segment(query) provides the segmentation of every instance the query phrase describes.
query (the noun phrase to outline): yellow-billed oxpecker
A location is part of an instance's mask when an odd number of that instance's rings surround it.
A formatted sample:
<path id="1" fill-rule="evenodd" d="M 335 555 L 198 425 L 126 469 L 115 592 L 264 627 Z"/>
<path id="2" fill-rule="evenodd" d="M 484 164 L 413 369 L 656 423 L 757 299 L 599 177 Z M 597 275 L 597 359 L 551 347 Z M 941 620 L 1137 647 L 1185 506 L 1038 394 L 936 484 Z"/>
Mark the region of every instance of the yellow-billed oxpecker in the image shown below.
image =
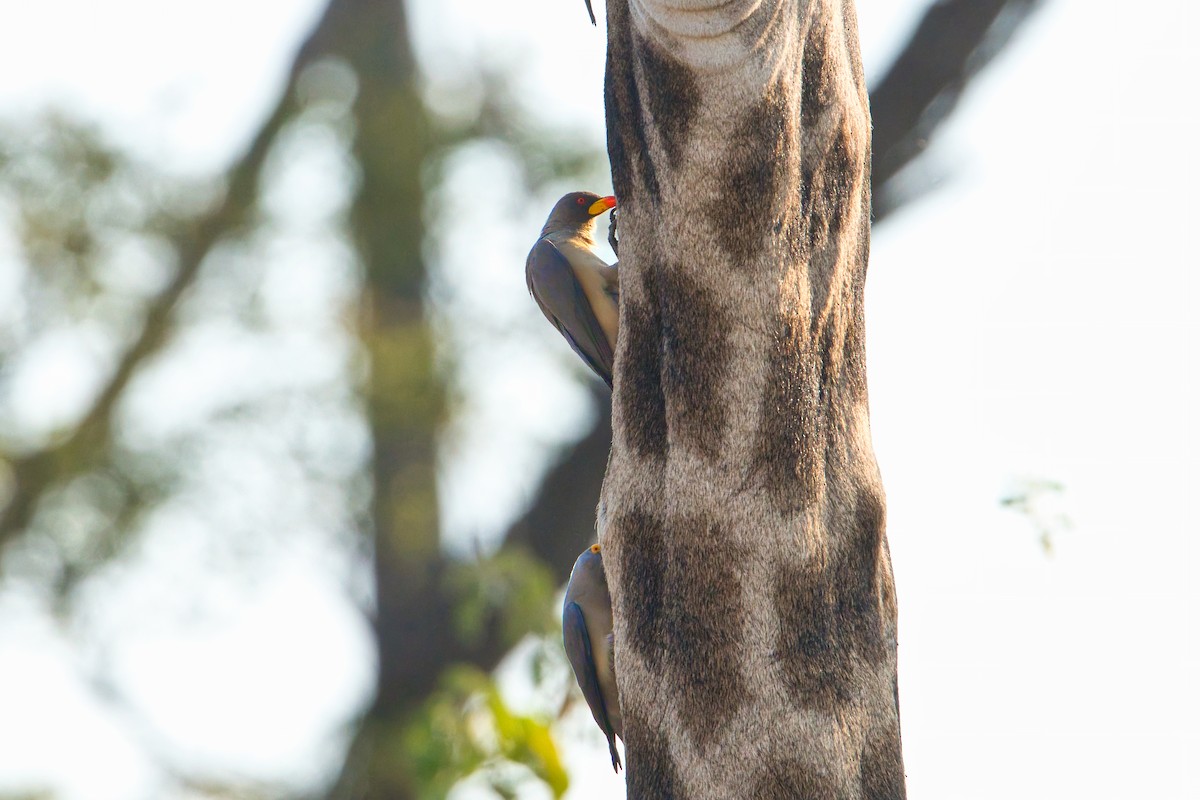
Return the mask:
<path id="1" fill-rule="evenodd" d="M 621 762 L 615 744 L 615 736 L 623 736 L 613 660 L 613 619 L 611 601 L 598 544 L 594 544 L 582 553 L 575 563 L 567 586 L 563 610 L 563 628 L 564 646 L 578 683 L 597 723 L 607 738 L 614 771 L 619 769 Z"/>
<path id="2" fill-rule="evenodd" d="M 617 291 L 619 287 L 617 266 L 608 264 L 596 254 L 594 235 L 597 217 L 617 205 L 613 196 L 604 197 L 588 192 L 571 192 L 556 203 L 527 259 L 526 275 L 529 291 L 545 315 L 564 337 L 579 356 L 611 387 L 618 321 Z"/>

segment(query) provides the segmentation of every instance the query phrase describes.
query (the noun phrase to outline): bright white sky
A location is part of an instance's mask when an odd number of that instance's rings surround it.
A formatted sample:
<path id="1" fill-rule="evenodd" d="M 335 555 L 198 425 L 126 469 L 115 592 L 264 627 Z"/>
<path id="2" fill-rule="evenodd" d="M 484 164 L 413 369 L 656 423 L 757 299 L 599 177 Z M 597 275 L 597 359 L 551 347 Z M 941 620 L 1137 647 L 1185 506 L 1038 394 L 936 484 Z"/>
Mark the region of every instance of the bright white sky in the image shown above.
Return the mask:
<path id="1" fill-rule="evenodd" d="M 1199 392 L 1195 236 L 1198 128 L 1195 108 L 1200 12 L 1191 0 L 1048 0 L 1043 12 L 973 90 L 920 169 L 941 178 L 939 189 L 877 230 L 867 293 L 873 429 L 889 498 L 889 530 L 901 608 L 901 702 L 910 795 L 915 798 L 1200 797 L 1195 719 L 1200 710 L 1200 585 L 1194 576 Z M 18 118 L 50 102 L 96 119 L 119 141 L 182 172 L 203 173 L 222 164 L 258 122 L 294 47 L 318 10 L 318 0 L 255 3 L 46 0 L 8 10 L 0 43 L 0 118 Z M 329 727 L 360 702 L 371 670 L 360 621 L 317 559 L 297 559 L 269 579 L 254 603 L 203 639 L 170 635 L 137 642 L 124 655 L 162 747 L 253 776 L 275 779 L 330 763 Z M 80 655 L 19 599 L 0 599 L 0 790 L 50 785 L 69 798 L 136 800 L 158 796 L 136 730 L 91 700 L 77 678 Z M 578 388 L 563 376 L 567 358 L 547 327 L 544 354 L 529 357 L 505 342 L 466 352 L 468 405 L 447 464 L 447 526 L 454 541 L 486 540 L 528 496 L 546 450 L 585 424 Z M 588 26 L 582 0 L 440 0 L 413 9 L 422 57 L 435 77 L 480 54 L 513 64 L 530 104 L 602 140 L 603 31 Z M 481 309 L 491 325 L 536 316 L 524 295 L 519 265 L 546 209 L 534 207 L 498 221 L 464 215 L 464 237 L 449 231 L 440 258 L 458 308 Z M 1067 488 L 1049 515 L 1067 514 L 1071 524 L 1056 530 L 1053 556 L 1043 555 L 1030 520 L 1000 508 L 999 499 L 1020 478 L 1051 478 Z M 923 2 L 859 0 L 859 16 L 869 77 L 877 76 Z M 621 797 L 621 782 L 607 773 L 598 734 L 567 754 L 579 774 L 571 798 Z M 449 204 L 486 185 L 504 195 L 505 168 L 484 153 L 455 174 Z M 310 707 L 295 708 L 300 686 L 312 693 Z M 280 676 L 298 662 L 310 671 Z"/>

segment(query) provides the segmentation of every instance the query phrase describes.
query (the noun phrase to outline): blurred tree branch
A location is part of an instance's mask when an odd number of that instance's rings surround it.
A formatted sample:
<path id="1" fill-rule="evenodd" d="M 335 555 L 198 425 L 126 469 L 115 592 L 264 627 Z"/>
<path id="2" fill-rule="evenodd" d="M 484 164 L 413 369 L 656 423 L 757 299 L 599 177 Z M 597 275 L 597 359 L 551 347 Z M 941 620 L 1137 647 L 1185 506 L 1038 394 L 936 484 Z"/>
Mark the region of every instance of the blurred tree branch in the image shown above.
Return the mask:
<path id="1" fill-rule="evenodd" d="M 884 76 L 876 84 L 871 93 L 873 140 L 872 184 L 874 220 L 876 224 L 913 197 L 914 189 L 905 190 L 896 179 L 899 173 L 925 151 L 936 132 L 953 112 L 973 77 L 989 64 L 1042 4 L 1043 0 L 938 0 L 930 6 Z"/>
<path id="2" fill-rule="evenodd" d="M 309 40 L 293 63 L 284 92 L 242 156 L 227 174 L 225 192 L 218 203 L 201 216 L 191 220 L 171 237 L 177 256 L 177 270 L 168 284 L 149 304 L 139 333 L 123 354 L 89 408 L 74 428 L 42 448 L 12 458 L 9 464 L 13 493 L 10 501 L 0 512 L 0 547 L 24 531 L 29 524 L 44 493 L 53 486 L 95 468 L 111 447 L 113 412 L 137 370 L 169 341 L 173 328 L 173 316 L 183 296 L 195 282 L 205 258 L 220 240 L 240 230 L 250 219 L 256 205 L 258 182 L 265 159 L 280 130 L 296 110 L 292 90 L 299 74 L 316 53 Z"/>
<path id="3" fill-rule="evenodd" d="M 372 516 L 376 606 L 375 631 L 379 667 L 375 698 L 356 734 L 346 764 L 332 792 L 335 796 L 398 799 L 419 796 L 423 753 L 410 751 L 408 730 L 450 666 L 459 662 L 491 668 L 539 619 L 545 619 L 554 581 L 537 559 L 514 548 L 472 563 L 448 559 L 441 547 L 436 493 L 437 438 L 447 412 L 445 378 L 436 364 L 434 336 L 424 301 L 428 278 L 423 256 L 425 193 L 422 177 L 451 138 L 434 128 L 420 93 L 403 4 L 381 0 L 333 0 L 315 38 L 349 65 L 357 76 L 354 152 L 362 176 L 350 213 L 353 237 L 366 277 L 358 329 L 371 369 L 365 400 L 374 449 Z"/>

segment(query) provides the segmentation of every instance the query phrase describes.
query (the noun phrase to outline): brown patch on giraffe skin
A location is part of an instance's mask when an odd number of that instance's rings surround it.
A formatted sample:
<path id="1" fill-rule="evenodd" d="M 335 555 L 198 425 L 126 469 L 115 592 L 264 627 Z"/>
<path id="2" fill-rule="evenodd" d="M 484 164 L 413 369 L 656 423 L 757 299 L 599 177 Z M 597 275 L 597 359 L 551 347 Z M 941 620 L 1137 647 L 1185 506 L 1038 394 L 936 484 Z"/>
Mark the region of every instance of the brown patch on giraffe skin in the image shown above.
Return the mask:
<path id="1" fill-rule="evenodd" d="M 815 128 L 832 99 L 833 81 L 835 77 L 827 58 L 827 27 L 814 15 L 804 45 L 802 68 L 801 123 L 804 130 Z"/>
<path id="2" fill-rule="evenodd" d="M 718 523 L 703 516 L 672 517 L 665 523 L 655 515 L 637 511 L 620 516 L 613 524 L 618 525 L 622 538 L 622 607 L 626 610 L 629 644 L 633 653 L 652 671 L 663 674 L 672 693 L 683 699 L 675 705 L 686 733 L 702 748 L 710 744 L 748 700 L 749 693 L 740 668 L 745 613 L 738 567 L 745 555 L 729 543 Z"/>
<path id="3" fill-rule="evenodd" d="M 861 269 L 854 269 L 849 279 L 836 268 L 845 248 L 854 266 L 866 261 L 865 238 L 869 236 L 869 217 L 864 217 L 856 236 L 841 240 L 847 206 L 870 201 L 849 193 L 861 164 L 851 151 L 853 139 L 843 126 L 816 167 L 801 165 L 800 255 L 808 260 L 808 291 L 814 313 L 826 306 L 832 292 L 842 293 L 835 303 L 835 314 L 825 319 L 820 330 L 808 331 L 809 321 L 796 316 L 778 315 L 761 408 L 762 423 L 757 434 L 751 471 L 781 513 L 793 513 L 814 502 L 821 492 L 827 472 L 827 459 L 836 455 L 829 447 L 846 421 L 827 415 L 866 393 L 862 347 Z"/>
<path id="4" fill-rule="evenodd" d="M 843 228 L 847 209 L 861 200 L 851 196 L 851 189 L 858 174 L 863 168 L 861 159 L 855 156 L 849 130 L 843 125 L 839 130 L 819 163 L 804 168 L 802 194 L 807 203 L 804 209 L 804 247 L 807 252 L 814 253 L 828 246 L 837 247 L 841 244 L 836 240 Z M 838 255 L 834 252 L 828 262 L 833 263 Z"/>
<path id="5" fill-rule="evenodd" d="M 838 436 L 843 443 L 851 426 L 850 417 L 858 406 L 867 403 L 863 292 L 869 232 L 869 218 L 864 214 L 854 236 L 843 236 L 837 243 L 839 252 L 831 252 L 829 247 L 809 262 L 809 277 L 813 307 L 832 307 L 833 313 L 826 318 L 818 339 L 817 352 L 822 354 L 819 379 L 819 397 L 832 414 L 826 423 L 832 440 Z M 826 454 L 828 474 L 836 474 L 844 469 L 836 458 L 843 458 L 844 447 L 830 447 Z M 845 267 L 836 273 L 828 264 L 833 257 L 842 260 Z"/>
<path id="6" fill-rule="evenodd" d="M 641 659 L 654 671 L 661 669 L 663 646 L 660 630 L 665 606 L 667 555 L 662 519 L 639 509 L 616 517 L 612 522 L 622 537 L 622 545 L 620 549 L 622 582 L 615 588 L 623 593 L 621 606 L 625 609 L 629 630 L 628 642 L 632 652 Z"/>
<path id="7" fill-rule="evenodd" d="M 746 110 L 736 127 L 726 149 L 726 162 L 718 181 L 719 191 L 717 199 L 706 207 L 706 212 L 722 249 L 732 260 L 734 266 L 744 268 L 759 251 L 776 221 L 774 211 L 792 137 L 786 98 L 781 85 L 768 86 L 765 96 Z"/>
<path id="8" fill-rule="evenodd" d="M 870 491 L 860 492 L 851 515 L 843 517 L 832 511 L 831 536 L 841 545 L 831 550 L 828 566 L 806 564 L 781 566 L 776 572 L 773 596 L 780 624 L 774 651 L 790 690 L 800 705 L 826 710 L 852 699 L 863 664 L 876 668 L 892 657 L 894 645 L 889 623 L 882 612 L 880 560 L 883 555 L 884 507 L 882 497 Z"/>
<path id="9" fill-rule="evenodd" d="M 626 305 L 621 334 L 626 343 L 625 357 L 617 400 L 621 406 L 625 444 L 642 458 L 665 459 L 668 447 L 666 408 L 662 382 L 662 327 L 659 297 L 659 273 L 654 261 L 644 273 L 645 289 L 642 300 L 634 300 L 628 296 L 621 301 Z"/>
<path id="10" fill-rule="evenodd" d="M 716 293 L 675 268 L 662 264 L 651 264 L 659 277 L 662 328 L 663 388 L 669 396 L 684 398 L 682 402 L 672 403 L 668 409 L 668 426 L 681 443 L 696 450 L 709 460 L 716 459 L 722 450 L 726 425 L 726 403 L 721 392 L 728 374 L 732 354 L 727 335 L 731 323 Z"/>
<path id="11" fill-rule="evenodd" d="M 651 730 L 640 718 L 625 716 L 624 722 L 626 749 L 626 789 L 628 798 L 643 798 L 647 800 L 684 800 L 687 795 L 670 752 L 668 742 L 660 732 Z"/>
<path id="12" fill-rule="evenodd" d="M 803 322 L 797 317 L 788 318 L 781 313 L 777 319 L 760 414 L 762 422 L 757 432 L 751 474 L 781 514 L 791 514 L 815 502 L 822 488 L 824 477 L 820 469 L 825 461 L 817 456 L 823 411 L 818 401 L 819 381 L 817 366 L 810 352 L 806 354 L 798 327 Z"/>
<path id="13" fill-rule="evenodd" d="M 823 187 L 825 191 L 824 204 L 826 209 L 827 235 L 833 239 L 840 235 L 844 222 L 846 211 L 854 205 L 855 198 L 850 195 L 858 172 L 862 170 L 852 152 L 853 146 L 848 128 L 843 125 L 837 135 L 823 165 L 824 180 Z"/>
<path id="14" fill-rule="evenodd" d="M 665 535 L 670 554 L 664 583 L 662 620 L 659 631 L 664 647 L 664 666 L 674 692 L 683 699 L 675 707 L 688 734 L 702 748 L 709 746 L 750 698 L 741 670 L 745 611 L 742 599 L 742 584 L 737 569 L 746 556 L 715 520 L 701 515 L 671 518 Z"/>
<path id="15" fill-rule="evenodd" d="M 774 648 L 774 656 L 795 703 L 802 707 L 829 712 L 851 699 L 854 675 L 851 652 L 844 646 L 835 616 L 833 590 L 827 570 L 809 565 L 787 565 L 777 569 L 774 577 L 773 598 L 779 622 Z"/>
<path id="16" fill-rule="evenodd" d="M 604 90 L 608 147 L 614 187 L 617 197 L 631 197 L 635 179 L 639 181 L 654 205 L 658 205 L 661 197 L 657 171 L 650 155 L 646 133 L 645 115 L 640 99 L 633 55 L 632 27 L 628 18 L 628 8 L 622 4 L 609 11 L 611 30 L 606 65 Z"/>
<path id="17" fill-rule="evenodd" d="M 794 243 L 795 254 L 797 261 L 807 261 L 812 251 L 811 220 L 810 219 L 812 190 L 814 173 L 811 165 L 802 156 L 800 183 L 798 189 L 799 212 L 791 223 L 790 242 Z"/>
<path id="18" fill-rule="evenodd" d="M 878 725 L 868 731 L 860 763 L 860 772 L 862 795 L 863 800 L 905 800 L 906 796 L 905 777 L 900 735 L 898 729 L 888 726 Z"/>
<path id="19" fill-rule="evenodd" d="M 841 800 L 846 794 L 839 789 L 836 783 L 820 773 L 817 768 L 797 758 L 768 761 L 751 786 L 751 791 L 744 796 L 758 800 Z"/>
<path id="20" fill-rule="evenodd" d="M 821 355 L 817 363 L 817 399 L 822 408 L 828 408 L 832 415 L 836 415 L 842 410 L 835 395 L 836 385 L 840 372 L 841 354 L 840 350 L 842 343 L 835 320 L 827 319 L 817 338 L 817 353 Z M 812 287 L 814 305 L 818 301 L 823 305 L 827 302 L 830 289 L 828 275 L 821 287 Z"/>
<path id="21" fill-rule="evenodd" d="M 645 86 L 648 105 L 668 160 L 672 167 L 678 167 L 682 155 L 686 150 L 687 136 L 700 104 L 700 94 L 692 71 L 652 42 L 642 37 L 635 37 L 635 47 Z"/>
<path id="22" fill-rule="evenodd" d="M 892 640 L 885 634 L 879 583 L 885 516 L 885 509 L 881 496 L 871 492 L 861 492 L 858 497 L 848 529 L 843 532 L 845 547 L 834 563 L 832 581 L 836 593 L 835 614 L 840 623 L 840 636 L 845 647 L 873 666 L 881 664 L 889 657 Z"/>

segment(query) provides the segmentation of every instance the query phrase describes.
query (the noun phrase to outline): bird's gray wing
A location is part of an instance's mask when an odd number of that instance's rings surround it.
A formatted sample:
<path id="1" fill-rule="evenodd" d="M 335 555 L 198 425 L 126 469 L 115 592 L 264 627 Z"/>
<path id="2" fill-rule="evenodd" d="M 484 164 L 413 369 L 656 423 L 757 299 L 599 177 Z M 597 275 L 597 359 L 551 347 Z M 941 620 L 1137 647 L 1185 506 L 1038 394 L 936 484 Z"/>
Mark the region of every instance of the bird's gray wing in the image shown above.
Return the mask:
<path id="1" fill-rule="evenodd" d="M 564 647 L 580 687 L 596 722 L 607 738 L 614 771 L 619 769 L 621 762 L 615 746 L 615 736 L 600 687 L 590 641 L 581 607 L 576 602 L 567 602 L 563 610 L 563 631 Z"/>
<path id="2" fill-rule="evenodd" d="M 566 258 L 550 240 L 543 238 L 538 241 L 530 252 L 526 264 L 527 285 L 531 294 L 547 318 L 567 340 L 573 350 L 612 388 L 613 352 L 606 336 L 594 314 L 583 290 Z"/>

